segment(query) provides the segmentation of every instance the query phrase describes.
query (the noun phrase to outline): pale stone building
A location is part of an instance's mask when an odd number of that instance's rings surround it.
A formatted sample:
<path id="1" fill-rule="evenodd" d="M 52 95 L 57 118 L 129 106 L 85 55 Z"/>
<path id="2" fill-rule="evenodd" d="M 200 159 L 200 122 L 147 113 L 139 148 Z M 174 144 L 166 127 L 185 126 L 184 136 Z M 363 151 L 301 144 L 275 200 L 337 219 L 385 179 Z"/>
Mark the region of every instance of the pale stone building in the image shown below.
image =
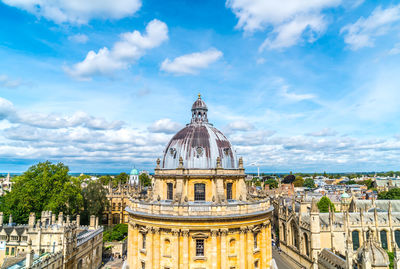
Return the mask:
<path id="1" fill-rule="evenodd" d="M 278 211 L 275 229 L 278 231 L 280 248 L 289 258 L 307 268 L 388 268 L 389 260 L 386 251 L 394 252 L 396 257 L 396 266 L 400 269 L 400 254 L 399 250 L 400 242 L 400 201 L 379 200 L 381 201 L 367 200 L 362 201 L 352 200 L 348 209 L 341 212 L 320 213 L 317 206 L 317 200 L 313 199 L 311 206 L 301 201 L 293 201 L 289 203 L 282 198 L 277 203 Z"/>
<path id="2" fill-rule="evenodd" d="M 227 138 L 207 120 L 207 107 L 200 95 L 192 107 L 192 122 L 176 134 L 168 144 L 162 160 L 157 160 L 153 182 L 153 192 L 145 199 L 133 198 L 127 208 L 129 214 L 128 257 L 127 265 L 131 269 L 140 268 L 182 269 L 219 268 L 223 269 L 256 268 L 270 268 L 272 258 L 271 235 L 271 223 L 272 207 L 268 198 L 264 196 L 250 194 L 247 189 L 242 159 L 236 160 L 236 154 Z"/>
<path id="3" fill-rule="evenodd" d="M 58 216 L 49 211 L 45 211 L 41 213 L 41 218 L 36 221 L 36 217 L 34 213 L 30 214 L 28 225 L 13 225 L 11 216 L 7 225 L 3 223 L 3 213 L 0 212 L 0 260 L 1 268 L 49 268 L 80 269 L 85 268 L 92 269 L 96 269 L 101 266 L 102 254 L 102 237 L 103 228 L 98 226 L 98 219 L 92 216 L 90 220 L 90 226 L 81 226 L 79 214 L 75 221 L 71 221 L 69 215 L 65 218 L 61 212 Z"/>

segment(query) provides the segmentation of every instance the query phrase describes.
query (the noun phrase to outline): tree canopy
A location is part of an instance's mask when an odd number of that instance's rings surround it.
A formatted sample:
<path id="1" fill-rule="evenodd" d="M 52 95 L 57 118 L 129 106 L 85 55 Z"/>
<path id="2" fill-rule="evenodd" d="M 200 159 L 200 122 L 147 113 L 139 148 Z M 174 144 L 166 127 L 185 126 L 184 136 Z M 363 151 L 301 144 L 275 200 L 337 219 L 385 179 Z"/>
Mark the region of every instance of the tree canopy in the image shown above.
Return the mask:
<path id="1" fill-rule="evenodd" d="M 269 188 L 272 189 L 276 188 L 278 187 L 278 183 L 275 179 L 271 178 L 270 178 L 266 180 L 265 183 L 265 184 L 269 185 Z"/>
<path id="2" fill-rule="evenodd" d="M 303 186 L 306 187 L 311 188 L 315 188 L 315 184 L 314 179 L 310 178 L 307 178 L 304 182 Z"/>
<path id="3" fill-rule="evenodd" d="M 144 186 L 151 186 L 151 178 L 145 173 L 141 173 L 139 176 L 139 180 L 143 187 Z"/>
<path id="4" fill-rule="evenodd" d="M 294 182 L 293 183 L 295 187 L 302 187 L 304 183 L 304 181 L 303 177 L 299 176 L 296 176 L 296 178 Z"/>
<path id="5" fill-rule="evenodd" d="M 74 215 L 80 212 L 83 206 L 83 198 L 81 193 L 80 182 L 78 178 L 73 178 L 68 174 L 69 168 L 61 163 L 55 164 L 47 161 L 32 166 L 20 176 L 16 177 L 11 192 L 6 193 L 0 206 L 1 212 L 2 210 L 7 218 L 12 213 L 15 223 L 26 223 L 28 219 L 30 212 L 34 212 L 39 217 L 42 211 L 49 210 L 56 214 L 63 212 L 68 215 Z"/>
<path id="6" fill-rule="evenodd" d="M 113 227 L 113 228 L 108 230 L 103 233 L 103 242 L 120 241 L 124 239 L 127 236 L 128 232 L 128 225 L 126 224 L 118 224 Z"/>
<path id="7" fill-rule="evenodd" d="M 107 198 L 107 192 L 100 181 L 91 181 L 86 188 L 82 190 L 84 209 L 82 213 L 82 223 L 88 223 L 90 215 L 95 215 L 101 219 L 103 211 L 109 205 Z"/>
<path id="8" fill-rule="evenodd" d="M 380 192 L 378 195 L 378 199 L 389 200 L 400 200 L 400 188 L 393 188 L 388 191 Z"/>
<path id="9" fill-rule="evenodd" d="M 294 175 L 290 174 L 290 175 L 285 176 L 283 180 L 282 179 L 282 183 L 286 184 L 290 184 L 294 182 L 296 177 Z"/>
<path id="10" fill-rule="evenodd" d="M 323 213 L 325 212 L 329 212 L 329 206 L 331 209 L 331 211 L 335 211 L 335 207 L 333 203 L 331 201 L 327 196 L 323 196 L 317 204 L 319 211 Z"/>

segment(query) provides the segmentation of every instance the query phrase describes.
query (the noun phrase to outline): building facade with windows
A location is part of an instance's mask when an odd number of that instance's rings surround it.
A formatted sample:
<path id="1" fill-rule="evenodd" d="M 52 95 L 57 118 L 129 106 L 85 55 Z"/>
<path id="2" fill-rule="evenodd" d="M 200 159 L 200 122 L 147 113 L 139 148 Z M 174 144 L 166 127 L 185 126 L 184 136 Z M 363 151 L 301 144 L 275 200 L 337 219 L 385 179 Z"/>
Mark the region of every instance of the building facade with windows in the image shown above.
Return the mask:
<path id="1" fill-rule="evenodd" d="M 206 105 L 199 95 L 192 107 L 192 121 L 174 136 L 168 144 L 161 160 L 157 159 L 152 192 L 144 199 L 132 198 L 126 210 L 129 214 L 128 253 L 127 265 L 130 269 L 139 268 L 182 269 L 207 268 L 235 269 L 244 268 L 270 268 L 272 258 L 271 235 L 271 223 L 272 209 L 269 199 L 265 196 L 249 193 L 245 181 L 246 176 L 244 171 L 242 159 L 236 160 L 236 155 L 230 143 L 223 134 L 208 122 Z"/>
<path id="2" fill-rule="evenodd" d="M 393 252 L 395 256 L 396 269 L 400 267 L 400 200 L 352 200 L 349 207 L 341 212 L 320 213 L 318 209 L 316 198 L 310 204 L 292 200 L 290 204 L 282 197 L 274 206 L 278 207 L 277 220 L 275 229 L 279 231 L 279 244 L 282 251 L 295 262 L 307 268 L 389 268 L 389 258 L 386 251 Z"/>
<path id="3" fill-rule="evenodd" d="M 21 268 L 50 268 L 81 269 L 85 268 L 92 269 L 100 268 L 102 259 L 103 232 L 103 228 L 98 225 L 98 219 L 91 215 L 89 227 L 80 225 L 80 218 L 78 214 L 76 220 L 71 221 L 69 216 L 65 217 L 61 212 L 58 216 L 49 211 L 44 211 L 39 219 L 37 220 L 34 212 L 30 214 L 28 225 L 15 225 L 10 217 L 8 223 L 3 223 L 3 213 L 0 211 L 0 262 L 1 268 L 11 268 L 16 269 Z"/>

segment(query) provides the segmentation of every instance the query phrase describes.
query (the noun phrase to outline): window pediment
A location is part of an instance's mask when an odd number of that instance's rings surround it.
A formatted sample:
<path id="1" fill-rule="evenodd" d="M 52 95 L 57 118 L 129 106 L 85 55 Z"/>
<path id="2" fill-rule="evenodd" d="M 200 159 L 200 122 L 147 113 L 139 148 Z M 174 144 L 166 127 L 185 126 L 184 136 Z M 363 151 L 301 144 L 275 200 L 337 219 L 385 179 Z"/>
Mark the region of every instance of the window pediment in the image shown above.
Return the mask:
<path id="1" fill-rule="evenodd" d="M 206 239 L 210 236 L 208 234 L 202 233 L 194 233 L 193 235 L 192 233 L 192 238 L 195 239 Z"/>

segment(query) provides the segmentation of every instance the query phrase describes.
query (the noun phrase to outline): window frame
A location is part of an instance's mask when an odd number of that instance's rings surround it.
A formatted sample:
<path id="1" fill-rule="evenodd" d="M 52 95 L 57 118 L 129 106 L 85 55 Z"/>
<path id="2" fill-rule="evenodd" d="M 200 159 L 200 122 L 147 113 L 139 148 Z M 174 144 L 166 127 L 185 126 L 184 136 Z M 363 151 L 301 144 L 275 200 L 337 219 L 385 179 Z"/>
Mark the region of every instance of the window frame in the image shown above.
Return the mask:
<path id="1" fill-rule="evenodd" d="M 194 201 L 198 202 L 202 202 L 206 201 L 206 184 L 204 183 L 195 183 L 194 186 Z"/>
<path id="2" fill-rule="evenodd" d="M 167 183 L 167 200 L 173 200 L 173 183 Z"/>
<path id="3" fill-rule="evenodd" d="M 204 257 L 205 255 L 205 249 L 204 245 L 205 241 L 204 239 L 196 239 L 195 242 L 196 246 L 195 247 L 196 255 L 194 256 L 199 257 Z"/>
<path id="4" fill-rule="evenodd" d="M 227 182 L 226 193 L 226 199 L 228 200 L 232 200 L 233 198 L 232 199 L 233 195 L 233 183 L 229 182 L 228 184 Z"/>

